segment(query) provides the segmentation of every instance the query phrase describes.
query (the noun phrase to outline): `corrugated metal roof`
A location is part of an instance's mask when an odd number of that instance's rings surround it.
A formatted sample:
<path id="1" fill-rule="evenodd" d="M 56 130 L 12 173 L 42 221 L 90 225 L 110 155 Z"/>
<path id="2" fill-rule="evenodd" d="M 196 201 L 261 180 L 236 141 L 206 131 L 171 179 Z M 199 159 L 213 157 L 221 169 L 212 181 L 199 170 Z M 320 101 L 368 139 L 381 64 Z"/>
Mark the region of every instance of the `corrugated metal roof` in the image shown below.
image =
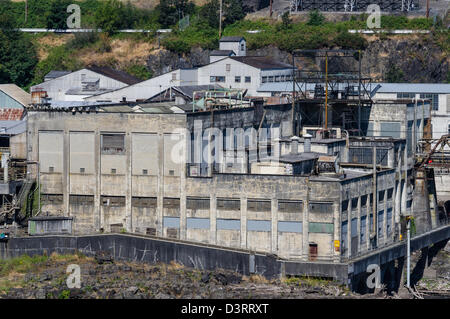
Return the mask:
<path id="1" fill-rule="evenodd" d="M 273 58 L 262 56 L 234 56 L 229 58 L 245 64 L 261 69 L 292 69 L 292 65 L 278 61 L 271 59 Z"/>
<path id="2" fill-rule="evenodd" d="M 446 94 L 444 93 L 450 94 L 450 84 L 432 83 L 373 83 L 376 84 L 380 84 L 381 86 L 377 92 L 378 93 L 423 93 Z"/>
<path id="3" fill-rule="evenodd" d="M 210 56 L 228 56 L 235 55 L 234 51 L 232 50 L 213 50 L 212 52 L 211 50 Z"/>
<path id="4" fill-rule="evenodd" d="M 245 41 L 245 38 L 241 36 L 225 36 L 220 39 L 220 42 L 240 42 L 243 38 Z"/>
<path id="5" fill-rule="evenodd" d="M 15 135 L 20 134 L 26 131 L 26 127 L 27 123 L 25 118 L 24 120 L 18 121 L 0 121 L 0 134 Z"/>
<path id="6" fill-rule="evenodd" d="M 276 82 L 264 83 L 258 88 L 258 92 L 292 92 L 293 88 L 293 83 L 292 81 L 290 82 Z M 308 84 L 308 89 L 310 89 L 314 90 L 315 84 Z M 300 88 L 299 84 L 297 84 L 296 90 L 299 90 Z"/>
<path id="7" fill-rule="evenodd" d="M 26 106 L 31 103 L 31 95 L 16 85 L 14 84 L 0 84 L 0 91 L 2 91 L 9 96 L 24 106 Z"/>
<path id="8" fill-rule="evenodd" d="M 43 77 L 46 78 L 52 79 L 57 78 L 66 75 L 72 72 L 70 71 L 66 71 L 52 70 L 47 74 Z"/>

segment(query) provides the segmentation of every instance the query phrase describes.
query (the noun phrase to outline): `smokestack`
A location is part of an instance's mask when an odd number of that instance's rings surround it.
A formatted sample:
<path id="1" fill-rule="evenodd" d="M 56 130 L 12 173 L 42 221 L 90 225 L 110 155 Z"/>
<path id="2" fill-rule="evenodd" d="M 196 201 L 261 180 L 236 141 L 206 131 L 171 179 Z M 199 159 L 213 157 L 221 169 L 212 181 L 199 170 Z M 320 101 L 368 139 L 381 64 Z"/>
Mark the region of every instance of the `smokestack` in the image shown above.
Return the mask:
<path id="1" fill-rule="evenodd" d="M 298 145 L 299 137 L 295 136 L 291 137 L 291 154 L 297 154 L 298 152 Z"/>
<path id="2" fill-rule="evenodd" d="M 306 153 L 310 153 L 311 151 L 311 141 L 312 135 L 308 134 L 306 134 L 302 137 L 304 137 L 304 152 Z"/>

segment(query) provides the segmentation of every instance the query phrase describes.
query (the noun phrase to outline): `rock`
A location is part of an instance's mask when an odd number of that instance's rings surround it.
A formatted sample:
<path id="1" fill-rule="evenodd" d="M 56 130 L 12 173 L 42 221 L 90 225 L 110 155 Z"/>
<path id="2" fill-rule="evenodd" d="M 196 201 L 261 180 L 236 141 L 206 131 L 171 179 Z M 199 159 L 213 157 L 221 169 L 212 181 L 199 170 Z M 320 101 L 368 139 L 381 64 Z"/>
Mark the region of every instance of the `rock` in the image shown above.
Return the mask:
<path id="1" fill-rule="evenodd" d="M 201 282 L 206 284 L 207 283 L 210 281 L 210 274 L 209 272 L 207 273 L 202 274 L 201 281 Z"/>
<path id="2" fill-rule="evenodd" d="M 46 299 L 46 293 L 45 289 L 41 288 L 42 289 L 38 289 L 35 294 L 35 298 L 38 299 Z"/>
<path id="3" fill-rule="evenodd" d="M 159 292 L 160 293 L 156 294 L 154 298 L 157 299 L 172 299 L 170 295 Z"/>
<path id="4" fill-rule="evenodd" d="M 114 261 L 113 258 L 111 254 L 105 251 L 100 251 L 95 253 L 95 259 L 98 264 L 111 263 L 115 262 Z"/>
<path id="5" fill-rule="evenodd" d="M 126 290 L 126 291 L 134 295 L 135 294 L 139 291 L 139 288 L 134 286 L 130 287 Z"/>

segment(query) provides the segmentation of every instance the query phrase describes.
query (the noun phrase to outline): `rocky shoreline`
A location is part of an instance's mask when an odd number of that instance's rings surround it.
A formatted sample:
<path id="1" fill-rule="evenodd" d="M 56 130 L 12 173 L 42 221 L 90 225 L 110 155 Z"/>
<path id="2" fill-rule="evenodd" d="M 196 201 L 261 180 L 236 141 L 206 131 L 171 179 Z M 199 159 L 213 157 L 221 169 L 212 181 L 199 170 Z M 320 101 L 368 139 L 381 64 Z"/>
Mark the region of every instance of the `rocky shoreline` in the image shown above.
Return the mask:
<path id="1" fill-rule="evenodd" d="M 382 289 L 373 294 L 360 295 L 352 292 L 347 288 L 332 281 L 310 278 L 291 278 L 268 280 L 261 276 L 254 275 L 249 277 L 230 271 L 223 270 L 205 271 L 189 268 L 175 263 L 150 265 L 142 263 L 113 260 L 109 255 L 100 254 L 90 258 L 81 254 L 71 255 L 59 255 L 53 254 L 49 256 L 22 257 L 0 261 L 0 299 L 173 299 L 177 298 L 188 299 L 386 299 L 413 298 L 414 296 L 404 289 L 393 295 L 387 295 Z M 450 281 L 445 275 L 450 269 L 448 265 L 450 253 L 443 250 L 433 266 L 440 269 L 436 279 L 439 284 L 430 286 L 429 278 L 420 281 L 418 287 L 422 289 L 447 289 Z M 69 265 L 78 265 L 80 270 L 80 287 L 68 289 L 67 280 L 70 274 L 67 270 Z"/>

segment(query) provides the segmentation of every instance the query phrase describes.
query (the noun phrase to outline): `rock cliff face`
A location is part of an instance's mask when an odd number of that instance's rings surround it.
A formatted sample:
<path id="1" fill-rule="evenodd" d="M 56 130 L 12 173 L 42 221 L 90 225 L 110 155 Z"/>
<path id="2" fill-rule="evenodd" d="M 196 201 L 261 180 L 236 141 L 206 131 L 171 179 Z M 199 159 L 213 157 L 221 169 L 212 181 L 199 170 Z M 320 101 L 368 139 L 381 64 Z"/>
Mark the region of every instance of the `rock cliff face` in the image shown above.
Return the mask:
<path id="1" fill-rule="evenodd" d="M 446 82 L 449 70 L 450 58 L 440 46 L 434 42 L 430 36 L 423 37 L 403 37 L 380 39 L 369 39 L 369 45 L 362 55 L 361 65 L 363 75 L 368 75 L 375 81 L 420 82 L 436 83 L 441 82 Z M 189 68 L 209 63 L 209 51 L 195 48 L 189 54 L 181 55 L 163 49 L 155 52 L 149 56 L 147 63 L 148 67 L 156 76 L 178 68 Z M 274 46 L 247 52 L 252 56 L 271 56 L 275 59 L 288 63 L 292 63 L 292 58 L 289 53 L 281 50 Z M 330 71 L 358 70 L 358 60 L 351 59 L 329 60 Z M 323 60 L 298 59 L 297 63 L 299 67 L 306 65 L 318 68 L 323 66 Z"/>

